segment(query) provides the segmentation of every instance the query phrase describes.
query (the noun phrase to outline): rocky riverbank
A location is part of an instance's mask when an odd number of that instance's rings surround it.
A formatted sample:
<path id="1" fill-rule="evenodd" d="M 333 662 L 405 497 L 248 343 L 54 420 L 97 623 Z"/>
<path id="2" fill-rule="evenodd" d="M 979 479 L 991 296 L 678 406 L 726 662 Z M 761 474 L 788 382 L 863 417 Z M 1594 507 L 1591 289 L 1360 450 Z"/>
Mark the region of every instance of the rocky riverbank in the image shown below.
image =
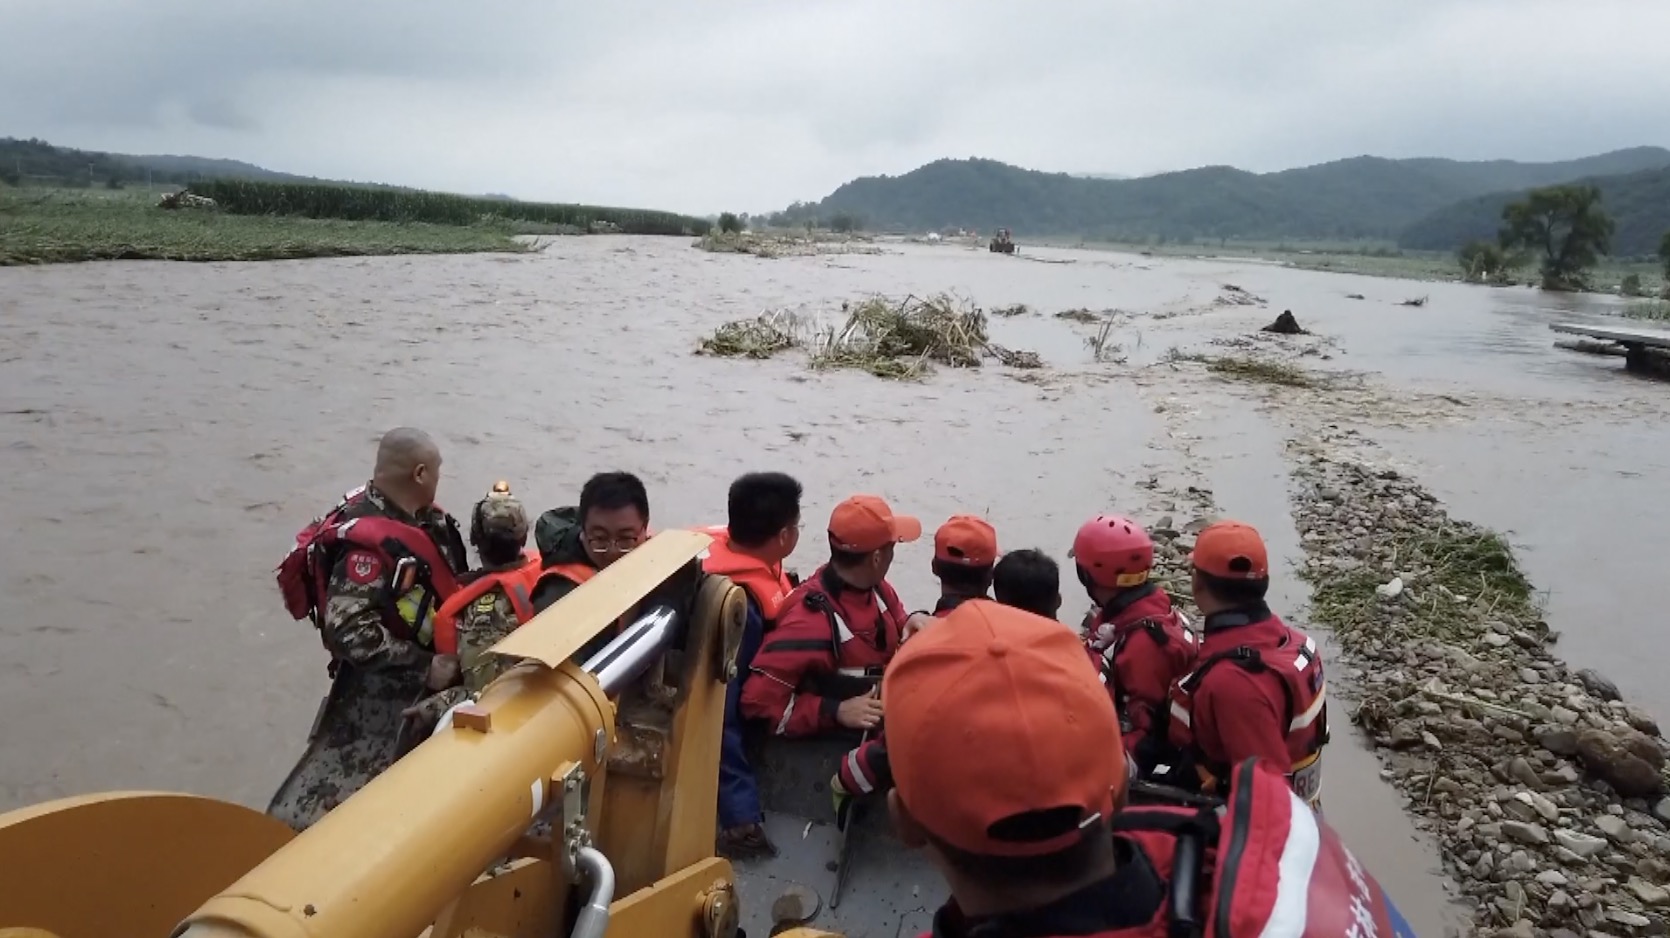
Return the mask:
<path id="1" fill-rule="evenodd" d="M 1331 663 L 1336 702 L 1346 690 L 1356 706 L 1335 706 L 1335 733 L 1344 732 L 1347 714 L 1374 741 L 1388 779 L 1403 793 L 1418 824 L 1434 834 L 1478 930 L 1516 938 L 1670 934 L 1670 799 L 1665 798 L 1665 746 L 1652 716 L 1620 700 L 1613 684 L 1592 671 L 1571 671 L 1552 653 L 1554 639 L 1506 542 L 1492 533 L 1453 519 L 1422 486 L 1388 466 L 1335 447 L 1350 434 L 1336 431 L 1327 439 L 1294 443 L 1295 515 L 1307 558 L 1303 573 L 1313 586 L 1312 622 L 1332 628 L 1344 653 Z"/>

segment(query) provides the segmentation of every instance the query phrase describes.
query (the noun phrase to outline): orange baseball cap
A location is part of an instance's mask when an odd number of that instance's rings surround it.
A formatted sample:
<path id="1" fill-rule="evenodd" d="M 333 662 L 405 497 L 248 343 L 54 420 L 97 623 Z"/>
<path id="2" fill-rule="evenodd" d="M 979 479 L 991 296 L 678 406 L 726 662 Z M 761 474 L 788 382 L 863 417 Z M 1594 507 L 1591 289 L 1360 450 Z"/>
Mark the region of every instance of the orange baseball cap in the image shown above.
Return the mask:
<path id="1" fill-rule="evenodd" d="M 889 544 L 914 541 L 920 537 L 922 530 L 921 522 L 915 517 L 895 515 L 883 498 L 871 495 L 854 495 L 836 506 L 831 515 L 828 531 L 835 548 L 854 553 L 866 553 L 881 549 Z"/>
<path id="2" fill-rule="evenodd" d="M 1113 703 L 1074 631 L 1058 622 L 988 600 L 962 603 L 936 627 L 921 631 L 901 647 L 882 678 L 890 759 L 898 795 L 913 818 L 938 839 L 968 852 L 989 856 L 1042 856 L 1074 845 L 1084 826 L 1111 815 L 1127 783 L 1126 762 Z"/>
<path id="3" fill-rule="evenodd" d="M 972 515 L 955 515 L 938 528 L 934 537 L 935 559 L 946 563 L 974 567 L 992 566 L 997 561 L 998 549 L 995 529 L 982 518 Z"/>
<path id="4" fill-rule="evenodd" d="M 1191 565 L 1203 572 L 1220 578 L 1255 580 L 1268 578 L 1269 572 L 1267 549 L 1261 537 L 1254 528 L 1241 522 L 1227 520 L 1214 523 L 1200 532 L 1190 558 Z"/>

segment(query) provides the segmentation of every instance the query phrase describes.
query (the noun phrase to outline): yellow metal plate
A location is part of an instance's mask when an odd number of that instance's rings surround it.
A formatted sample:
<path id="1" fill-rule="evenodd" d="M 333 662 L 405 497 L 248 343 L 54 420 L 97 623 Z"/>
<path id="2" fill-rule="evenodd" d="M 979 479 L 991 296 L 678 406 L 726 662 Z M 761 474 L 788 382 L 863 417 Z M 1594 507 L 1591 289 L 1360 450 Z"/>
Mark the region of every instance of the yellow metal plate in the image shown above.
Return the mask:
<path id="1" fill-rule="evenodd" d="M 156 793 L 113 793 L 64 799 L 0 815 L 0 866 L 0 927 L 28 925 L 68 938 L 114 935 L 166 935 L 191 912 L 296 836 L 283 823 L 249 808 L 196 796 Z"/>
<path id="2" fill-rule="evenodd" d="M 711 536 L 696 531 L 668 530 L 658 533 L 490 648 L 493 653 L 537 660 L 550 667 L 557 667 L 687 564 L 701 555 L 712 542 Z"/>

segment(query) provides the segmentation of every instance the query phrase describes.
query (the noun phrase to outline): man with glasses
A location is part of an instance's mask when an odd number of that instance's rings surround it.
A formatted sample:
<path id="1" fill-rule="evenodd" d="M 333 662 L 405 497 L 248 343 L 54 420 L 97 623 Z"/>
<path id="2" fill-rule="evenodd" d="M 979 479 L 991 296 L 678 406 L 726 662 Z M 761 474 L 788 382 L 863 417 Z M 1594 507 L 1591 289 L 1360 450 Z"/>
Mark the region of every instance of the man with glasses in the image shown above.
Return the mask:
<path id="1" fill-rule="evenodd" d="M 645 486 L 635 475 L 625 472 L 605 472 L 592 476 L 582 488 L 578 507 L 562 507 L 545 512 L 536 524 L 535 537 L 545 570 L 531 595 L 535 612 L 542 611 L 643 542 L 649 535 L 649 506 Z M 610 632 L 603 632 L 577 653 L 576 658 L 583 661 L 614 637 Z"/>

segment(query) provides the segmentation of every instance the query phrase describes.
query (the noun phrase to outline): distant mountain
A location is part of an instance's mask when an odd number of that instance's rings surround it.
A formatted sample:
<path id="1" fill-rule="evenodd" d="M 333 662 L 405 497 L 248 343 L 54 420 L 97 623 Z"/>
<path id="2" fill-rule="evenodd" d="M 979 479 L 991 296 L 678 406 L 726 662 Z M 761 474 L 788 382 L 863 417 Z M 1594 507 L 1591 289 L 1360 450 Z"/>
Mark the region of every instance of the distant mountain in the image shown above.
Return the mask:
<path id="1" fill-rule="evenodd" d="M 184 155 L 129 155 L 59 147 L 38 139 L 0 138 L 0 182 L 71 186 L 126 184 L 186 185 L 204 180 L 226 178 L 309 184 L 326 184 L 415 191 L 403 186 L 320 178 L 276 171 L 242 161 Z M 518 201 L 509 195 L 491 194 L 483 197 L 505 201 Z"/>
<path id="2" fill-rule="evenodd" d="M 1423 216 L 1461 200 L 1501 190 L 1539 186 L 1583 177 L 1670 167 L 1670 149 L 1643 147 L 1558 163 L 1466 162 L 1442 159 L 1392 160 L 1366 156 L 1262 175 L 1220 165 L 1126 180 L 1105 180 L 1027 170 L 990 160 L 939 160 L 898 177 L 866 177 L 844 184 L 820 202 L 790 206 L 780 220 L 795 222 L 847 214 L 873 229 L 918 230 L 956 226 L 980 228 L 1009 227 L 1018 235 L 1065 234 L 1095 238 L 1238 239 L 1391 239 Z"/>
<path id="3" fill-rule="evenodd" d="M 114 158 L 137 166 L 151 169 L 154 173 L 159 171 L 182 177 L 203 178 L 241 178 L 283 182 L 318 182 L 317 178 L 275 171 L 237 160 L 209 158 L 185 155 L 131 155 L 111 154 Z"/>
<path id="4" fill-rule="evenodd" d="M 1602 193 L 1602 207 L 1613 219 L 1616 226 L 1611 248 L 1613 256 L 1642 256 L 1655 254 L 1666 231 L 1670 231 L 1670 167 L 1623 174 L 1586 177 L 1575 182 L 1596 186 Z M 1408 227 L 1397 239 L 1401 247 L 1418 250 L 1453 250 L 1473 240 L 1495 241 L 1501 225 L 1503 207 L 1526 196 L 1524 188 L 1515 191 L 1497 192 L 1461 201 L 1426 215 Z"/>
<path id="5" fill-rule="evenodd" d="M 60 185 L 107 185 L 112 182 L 125 183 L 187 184 L 193 181 L 212 178 L 241 178 L 288 182 L 318 182 L 311 177 L 277 172 L 239 161 L 175 155 L 125 155 L 58 147 L 37 139 L 0 138 L 0 179 Z"/>

